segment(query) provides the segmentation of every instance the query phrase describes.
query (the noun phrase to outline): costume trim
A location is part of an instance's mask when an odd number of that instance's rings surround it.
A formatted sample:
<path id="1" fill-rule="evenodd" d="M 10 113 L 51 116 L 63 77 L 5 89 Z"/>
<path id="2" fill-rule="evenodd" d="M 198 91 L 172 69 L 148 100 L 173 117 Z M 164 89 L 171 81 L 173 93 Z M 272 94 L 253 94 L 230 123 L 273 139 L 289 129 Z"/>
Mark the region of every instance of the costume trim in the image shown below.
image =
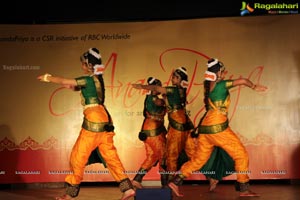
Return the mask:
<path id="1" fill-rule="evenodd" d="M 166 108 L 167 108 L 167 112 L 169 113 L 177 111 L 183 109 L 183 106 L 179 105 L 175 105 L 171 106 L 172 105 L 167 105 Z"/>
<path id="2" fill-rule="evenodd" d="M 168 174 L 164 173 L 161 173 L 160 175 L 161 185 L 163 188 L 167 187 L 169 181 L 168 180 Z"/>
<path id="3" fill-rule="evenodd" d="M 140 183 L 141 183 L 143 178 L 147 173 L 148 171 L 146 169 L 140 168 L 137 173 L 133 179 L 134 180 Z"/>
<path id="4" fill-rule="evenodd" d="M 127 178 L 123 179 L 120 183 L 119 188 L 120 186 L 120 191 L 123 192 L 124 192 L 130 189 L 133 189 L 133 186 L 129 178 Z"/>
<path id="5" fill-rule="evenodd" d="M 99 97 L 85 97 L 85 102 L 89 102 L 85 105 L 94 104 L 99 104 L 100 102 L 98 98 Z"/>
<path id="6" fill-rule="evenodd" d="M 226 120 L 226 121 L 220 124 L 213 125 L 209 126 L 202 126 L 202 125 L 198 127 L 198 133 L 201 134 L 213 134 L 218 133 L 224 131 L 227 127 L 228 129 L 228 120 Z"/>
<path id="7" fill-rule="evenodd" d="M 87 83 L 85 79 L 77 79 L 76 77 L 77 86 L 85 86 Z"/>
<path id="8" fill-rule="evenodd" d="M 249 190 L 249 186 L 250 186 L 249 182 L 243 183 L 236 182 L 235 185 L 235 190 L 237 191 L 244 192 L 248 190 Z"/>
<path id="9" fill-rule="evenodd" d="M 179 186 L 183 184 L 183 181 L 185 177 L 181 174 L 177 174 L 177 176 L 176 174 L 172 181 L 175 185 Z"/>
<path id="10" fill-rule="evenodd" d="M 145 133 L 147 136 L 148 137 L 154 137 L 159 135 L 164 132 L 167 132 L 166 128 L 163 126 L 160 127 L 156 129 L 150 130 L 142 130 L 141 132 Z"/>
<path id="11" fill-rule="evenodd" d="M 185 131 L 194 129 L 194 126 L 192 122 L 190 121 L 188 121 L 184 124 L 182 124 L 169 117 L 169 125 L 175 129 L 181 131 Z"/>
<path id="12" fill-rule="evenodd" d="M 78 185 L 72 185 L 68 183 L 67 182 L 66 190 L 66 194 L 72 197 L 73 198 L 78 196 L 80 190 L 80 186 Z"/>
<path id="13" fill-rule="evenodd" d="M 97 93 L 98 101 L 99 99 L 101 105 L 102 104 L 104 103 L 104 97 L 103 93 L 104 93 L 99 80 L 97 77 L 93 76 L 93 78 L 95 85 Z"/>
<path id="14" fill-rule="evenodd" d="M 229 81 L 226 81 L 226 86 L 225 84 L 226 88 L 230 88 L 233 87 L 233 80 Z"/>
<path id="15" fill-rule="evenodd" d="M 220 100 L 212 102 L 214 106 L 218 109 L 223 107 L 226 108 L 224 105 L 224 103 L 225 101 L 223 103 L 223 100 Z M 228 97 L 225 99 L 226 101 Z"/>
<path id="16" fill-rule="evenodd" d="M 207 99 L 209 100 L 209 109 L 217 110 L 221 112 L 222 114 L 227 115 L 228 111 L 227 106 L 226 108 L 226 103 L 227 105 L 229 100 L 230 102 L 230 96 L 227 96 L 225 100 L 223 101 L 221 100 L 212 102 L 211 99 Z"/>
<path id="17" fill-rule="evenodd" d="M 96 132 L 110 132 L 114 130 L 114 127 L 112 123 L 110 122 L 92 122 L 85 118 L 84 118 L 83 122 L 82 127 L 83 128 L 89 131 Z"/>

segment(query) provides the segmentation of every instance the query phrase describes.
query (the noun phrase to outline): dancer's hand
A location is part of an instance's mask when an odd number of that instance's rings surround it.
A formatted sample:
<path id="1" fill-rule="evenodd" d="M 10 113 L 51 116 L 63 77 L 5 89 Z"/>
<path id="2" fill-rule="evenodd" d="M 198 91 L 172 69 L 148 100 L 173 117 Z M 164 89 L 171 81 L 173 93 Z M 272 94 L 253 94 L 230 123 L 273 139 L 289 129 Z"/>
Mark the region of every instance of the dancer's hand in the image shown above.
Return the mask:
<path id="1" fill-rule="evenodd" d="M 46 74 L 38 76 L 37 79 L 41 81 L 42 82 L 50 82 L 49 77 L 53 76 L 52 75 L 47 73 Z"/>
<path id="2" fill-rule="evenodd" d="M 264 92 L 268 90 L 269 89 L 265 86 L 261 85 L 255 85 L 255 87 L 253 89 L 258 92 Z"/>

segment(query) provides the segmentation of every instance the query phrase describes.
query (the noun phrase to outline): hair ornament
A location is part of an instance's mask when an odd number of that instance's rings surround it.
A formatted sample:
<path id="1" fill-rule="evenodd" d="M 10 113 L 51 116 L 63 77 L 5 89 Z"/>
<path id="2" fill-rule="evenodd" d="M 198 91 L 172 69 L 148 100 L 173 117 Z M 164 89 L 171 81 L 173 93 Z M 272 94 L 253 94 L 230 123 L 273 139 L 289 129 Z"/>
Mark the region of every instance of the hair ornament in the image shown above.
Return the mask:
<path id="1" fill-rule="evenodd" d="M 97 64 L 93 66 L 94 70 L 94 74 L 97 75 L 103 74 L 105 68 L 103 64 L 99 65 L 100 64 Z"/>
<path id="2" fill-rule="evenodd" d="M 209 68 L 219 63 L 218 59 L 214 59 L 214 61 L 213 62 L 207 63 L 207 67 Z"/>
<path id="3" fill-rule="evenodd" d="M 212 81 L 216 81 L 217 79 L 217 75 L 215 73 L 208 71 L 206 71 L 204 75 L 205 80 Z"/>

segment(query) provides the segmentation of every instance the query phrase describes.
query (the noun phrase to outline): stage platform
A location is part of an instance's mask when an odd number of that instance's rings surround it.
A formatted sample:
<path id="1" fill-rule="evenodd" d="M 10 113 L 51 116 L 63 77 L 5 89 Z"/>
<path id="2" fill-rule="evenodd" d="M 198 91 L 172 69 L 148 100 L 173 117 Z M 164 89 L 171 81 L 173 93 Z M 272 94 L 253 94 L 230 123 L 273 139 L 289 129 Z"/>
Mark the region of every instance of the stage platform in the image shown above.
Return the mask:
<path id="1" fill-rule="evenodd" d="M 300 187 L 299 180 L 295 182 L 268 180 L 263 182 L 259 181 L 252 181 L 251 189 L 261 195 L 260 197 L 239 197 L 238 192 L 235 192 L 234 187 L 234 183 L 230 181 L 224 181 L 218 184 L 215 192 L 208 192 L 208 182 L 204 181 L 198 182 L 185 182 L 180 188 L 184 195 L 184 197 L 173 197 L 173 200 L 231 200 L 240 199 L 279 200 L 296 200 L 300 199 Z M 64 193 L 63 183 L 36 183 L 34 184 L 27 184 L 1 185 L 0 195 L 0 199 L 5 200 L 50 200 Z M 80 194 L 75 200 L 118 200 L 122 196 L 116 183 L 83 183 L 81 189 Z M 148 188 L 154 188 L 158 187 L 156 182 L 146 181 L 143 184 Z"/>

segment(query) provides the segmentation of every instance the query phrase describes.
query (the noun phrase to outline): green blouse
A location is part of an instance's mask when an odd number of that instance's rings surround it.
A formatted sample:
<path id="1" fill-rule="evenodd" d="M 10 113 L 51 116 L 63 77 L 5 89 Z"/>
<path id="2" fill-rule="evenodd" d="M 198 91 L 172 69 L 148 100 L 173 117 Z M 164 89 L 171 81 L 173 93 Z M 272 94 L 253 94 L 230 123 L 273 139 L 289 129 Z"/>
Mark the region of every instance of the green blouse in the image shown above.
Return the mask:
<path id="1" fill-rule="evenodd" d="M 95 104 L 103 104 L 104 102 L 104 96 L 103 92 L 104 86 L 101 85 L 97 77 L 95 76 L 84 76 L 76 78 L 75 79 L 79 88 L 80 88 L 81 92 L 82 101 L 82 105 Z"/>

